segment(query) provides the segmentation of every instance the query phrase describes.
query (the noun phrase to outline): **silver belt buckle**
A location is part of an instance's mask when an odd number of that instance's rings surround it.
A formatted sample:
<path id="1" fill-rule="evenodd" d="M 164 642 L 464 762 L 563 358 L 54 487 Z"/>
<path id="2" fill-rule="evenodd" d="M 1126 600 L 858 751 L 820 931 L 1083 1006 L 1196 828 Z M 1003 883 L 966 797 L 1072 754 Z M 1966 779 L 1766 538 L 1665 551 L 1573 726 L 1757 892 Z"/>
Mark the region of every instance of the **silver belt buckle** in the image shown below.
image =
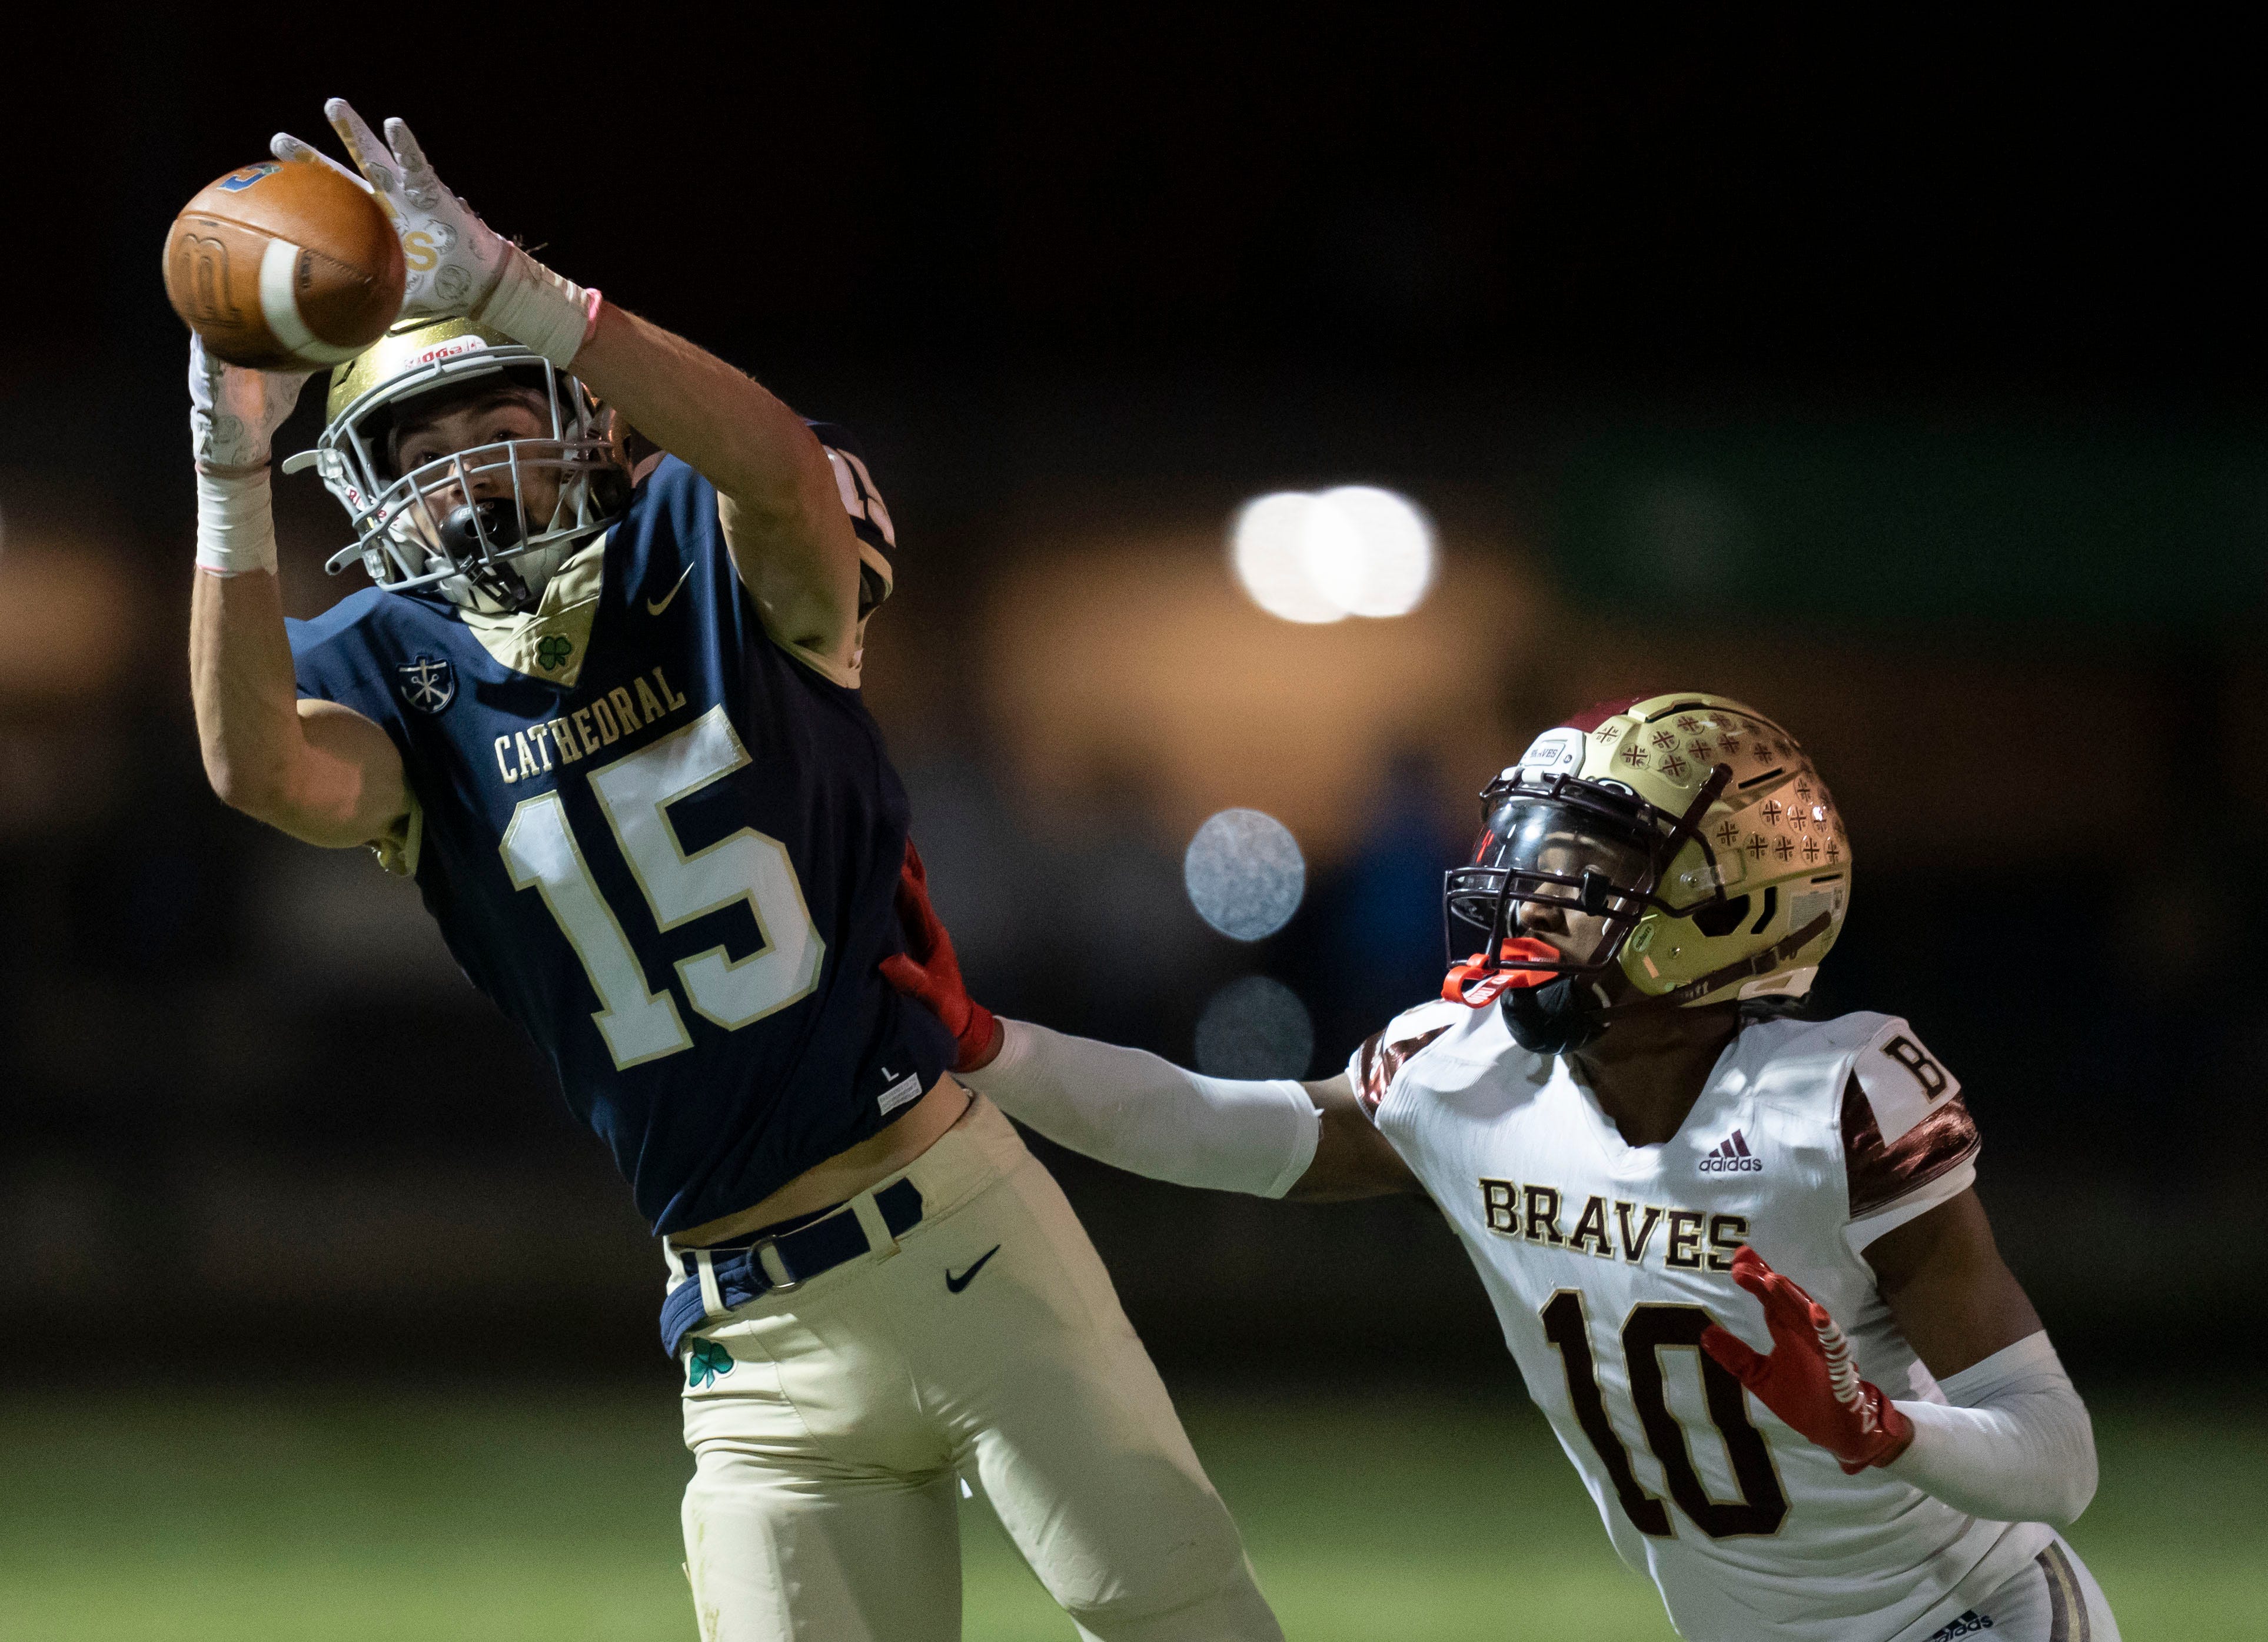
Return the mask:
<path id="1" fill-rule="evenodd" d="M 767 1234 L 747 1246 L 748 1258 L 770 1285 L 768 1293 L 791 1293 L 802 1285 L 802 1280 L 795 1277 L 782 1251 L 777 1236 Z M 767 1248 L 770 1251 L 784 1277 L 776 1281 L 761 1256 Z"/>

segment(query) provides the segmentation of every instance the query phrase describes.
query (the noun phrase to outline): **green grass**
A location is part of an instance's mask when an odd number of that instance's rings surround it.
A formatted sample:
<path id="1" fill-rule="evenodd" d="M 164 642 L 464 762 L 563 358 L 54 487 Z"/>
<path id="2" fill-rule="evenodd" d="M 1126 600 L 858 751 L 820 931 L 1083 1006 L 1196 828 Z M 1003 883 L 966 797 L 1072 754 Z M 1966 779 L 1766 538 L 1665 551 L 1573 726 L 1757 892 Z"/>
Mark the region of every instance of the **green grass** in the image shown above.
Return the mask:
<path id="1" fill-rule="evenodd" d="M 676 1538 L 676 1498 L 688 1469 L 669 1396 L 308 1393 L 113 1396 L 91 1391 L 0 1401 L 0 1637 L 48 1642 L 90 1638 L 298 1638 L 691 1641 L 694 1632 Z M 1293 1639 L 1668 1638 L 1652 1587 L 1620 1568 L 1574 1476 L 1534 1411 L 1501 1399 L 1465 1403 L 1383 1396 L 1359 1400 L 1187 1399 L 1191 1434 L 1243 1526 L 1263 1581 Z M 2268 1417 L 2230 1404 L 2115 1400 L 2097 1407 L 2104 1484 L 2073 1539 L 2110 1593 L 2129 1639 L 2267 1638 Z M 981 1506 L 964 1506 L 968 1634 L 973 1642 L 1064 1641 L 1071 1635 Z"/>

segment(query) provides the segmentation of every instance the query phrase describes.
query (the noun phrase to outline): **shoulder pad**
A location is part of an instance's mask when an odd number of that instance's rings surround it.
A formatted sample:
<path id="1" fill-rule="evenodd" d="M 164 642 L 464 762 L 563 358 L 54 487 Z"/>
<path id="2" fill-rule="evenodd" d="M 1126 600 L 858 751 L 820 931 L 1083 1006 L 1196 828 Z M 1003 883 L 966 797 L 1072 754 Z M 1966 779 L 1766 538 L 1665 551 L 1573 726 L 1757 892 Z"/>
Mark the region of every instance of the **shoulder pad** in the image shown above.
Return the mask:
<path id="1" fill-rule="evenodd" d="M 1757 1092 L 1768 1100 L 1801 1110 L 1832 1115 L 1842 1094 L 1852 1058 L 1891 1022 L 1891 1017 L 1862 1011 L 1824 1020 L 1786 1019 L 1758 1021 L 1742 1027 L 1737 1054 L 1754 1079 Z"/>
<path id="2" fill-rule="evenodd" d="M 894 521 L 861 453 L 844 429 L 836 424 L 814 422 L 807 423 L 822 445 L 833 472 L 838 493 L 858 542 L 861 564 L 859 614 L 863 620 L 894 591 L 896 544 Z"/>
<path id="3" fill-rule="evenodd" d="M 1357 1099 L 1366 1112 L 1374 1117 L 1401 1068 L 1470 1012 L 1463 1005 L 1432 1000 L 1397 1015 L 1385 1028 L 1365 1040 L 1351 1057 L 1346 1071 Z"/>
<path id="4" fill-rule="evenodd" d="M 1958 1189 L 1981 1147 L 1979 1133 L 1955 1081 L 1919 1047 L 1903 1021 L 1891 1021 L 1861 1055 L 1847 1082 L 1843 1100 L 1841 1125 L 1850 1211 L 1854 1222 L 1875 1219 L 1902 1204 L 1917 1212 Z"/>
<path id="5" fill-rule="evenodd" d="M 1904 1020 L 1889 1018 L 1876 1030 L 1859 1053 L 1852 1069 L 1867 1102 L 1882 1142 L 1894 1145 L 1947 1102 L 1959 1099 L 1961 1083 L 1922 1046 Z"/>

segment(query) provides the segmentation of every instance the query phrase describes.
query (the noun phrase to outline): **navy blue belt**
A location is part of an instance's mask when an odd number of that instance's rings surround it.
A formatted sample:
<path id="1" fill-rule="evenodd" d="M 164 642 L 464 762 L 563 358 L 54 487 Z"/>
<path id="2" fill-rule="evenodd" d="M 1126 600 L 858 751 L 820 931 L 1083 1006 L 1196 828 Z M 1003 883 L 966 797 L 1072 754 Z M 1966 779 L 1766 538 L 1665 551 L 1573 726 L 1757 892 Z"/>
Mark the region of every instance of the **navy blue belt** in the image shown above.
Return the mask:
<path id="1" fill-rule="evenodd" d="M 710 1319 L 699 1279 L 699 1255 L 708 1255 L 723 1308 L 728 1311 L 777 1292 L 788 1293 L 815 1277 L 869 1252 L 872 1246 L 856 1214 L 847 1204 L 793 1229 L 777 1233 L 761 1233 L 707 1248 L 674 1249 L 671 1255 L 688 1280 L 669 1291 L 661 1307 L 660 1331 L 665 1351 L 674 1361 L 684 1335 Z M 884 1223 L 893 1236 L 901 1235 L 922 1220 L 924 1200 L 911 1180 L 902 1179 L 873 1195 Z M 765 1269 L 761 1256 L 768 1248 L 774 1253 L 786 1280 L 775 1280 Z"/>

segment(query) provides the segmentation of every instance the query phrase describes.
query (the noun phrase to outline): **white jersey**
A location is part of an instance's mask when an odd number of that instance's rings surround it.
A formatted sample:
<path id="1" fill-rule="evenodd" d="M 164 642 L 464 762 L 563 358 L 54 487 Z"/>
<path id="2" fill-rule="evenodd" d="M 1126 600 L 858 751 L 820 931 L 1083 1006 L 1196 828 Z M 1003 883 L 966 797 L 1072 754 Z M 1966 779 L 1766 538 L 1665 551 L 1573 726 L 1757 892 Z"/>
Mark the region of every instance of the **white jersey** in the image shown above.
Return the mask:
<path id="1" fill-rule="evenodd" d="M 1798 1638 L 1864 1642 L 1925 1638 L 2043 1549 L 2049 1529 L 1971 1518 L 1877 1468 L 1846 1476 L 1834 1456 L 1775 1417 L 1697 1346 L 1711 1321 L 1769 1351 L 1761 1307 L 1728 1276 L 1732 1254 L 1744 1241 L 1815 1296 L 1851 1335 L 1861 1373 L 1894 1397 L 1944 1399 L 1889 1315 L 1862 1251 L 1874 1238 L 1970 1186 L 1978 1141 L 1957 1085 L 1898 1019 L 1875 1014 L 1750 1024 L 1728 1046 L 1678 1134 L 1664 1145 L 1632 1147 L 1558 1059 L 1520 1049 L 1497 1009 L 1436 1002 L 1406 1012 L 1359 1050 L 1349 1070 L 1357 1095 L 1450 1220 L 1484 1279 L 1527 1386 L 1587 1484 L 1624 1561 L 1653 1578 L 1679 1633 L 1689 1638 Z"/>

